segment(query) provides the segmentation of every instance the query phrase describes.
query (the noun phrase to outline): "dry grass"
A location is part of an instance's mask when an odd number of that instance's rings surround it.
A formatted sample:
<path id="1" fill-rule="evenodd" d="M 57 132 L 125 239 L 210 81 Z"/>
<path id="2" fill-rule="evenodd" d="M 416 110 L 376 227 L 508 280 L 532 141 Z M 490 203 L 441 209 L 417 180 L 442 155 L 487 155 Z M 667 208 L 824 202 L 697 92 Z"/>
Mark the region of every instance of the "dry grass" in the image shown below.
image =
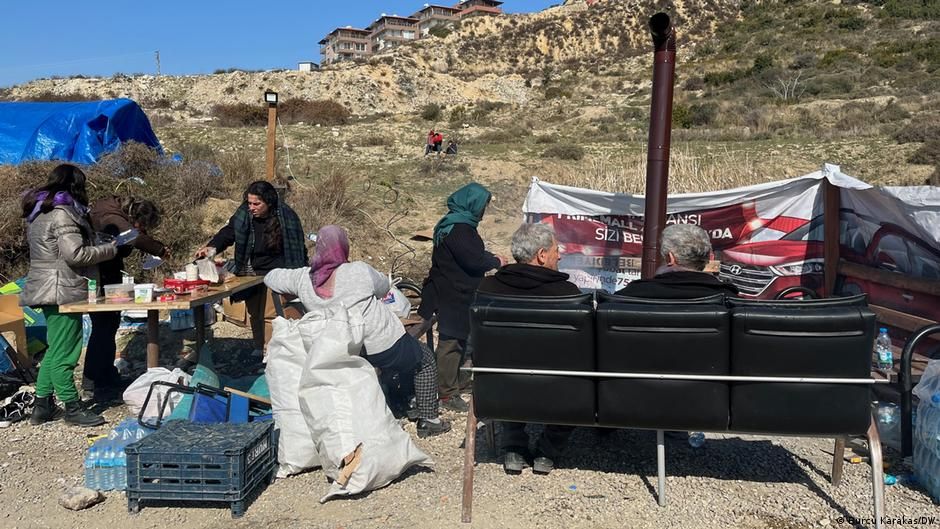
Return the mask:
<path id="1" fill-rule="evenodd" d="M 725 150 L 712 154 L 693 154 L 689 148 L 671 151 L 669 175 L 669 193 L 686 193 L 705 192 L 739 187 L 781 179 L 781 161 L 772 155 L 757 157 L 748 153 Z M 607 154 L 590 156 L 574 167 L 558 164 L 547 174 L 553 174 L 548 180 L 553 183 L 609 192 L 622 192 L 641 195 L 645 191 L 646 173 L 646 152 L 616 155 Z"/>

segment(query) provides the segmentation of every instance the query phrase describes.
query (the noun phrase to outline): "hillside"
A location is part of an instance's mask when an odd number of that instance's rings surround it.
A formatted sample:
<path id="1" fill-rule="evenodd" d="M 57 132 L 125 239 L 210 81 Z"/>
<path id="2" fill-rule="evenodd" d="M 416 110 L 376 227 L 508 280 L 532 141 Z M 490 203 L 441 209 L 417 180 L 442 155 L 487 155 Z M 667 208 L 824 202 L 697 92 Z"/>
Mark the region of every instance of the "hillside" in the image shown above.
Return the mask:
<path id="1" fill-rule="evenodd" d="M 647 17 L 661 8 L 672 15 L 678 36 L 671 186 L 672 192 L 712 190 L 790 177 L 817 169 L 824 162 L 840 163 L 847 172 L 879 185 L 913 185 L 940 181 L 940 9 L 919 0 L 844 0 L 835 3 L 806 0 L 601 0 L 589 8 L 583 0 L 571 0 L 539 13 L 467 20 L 443 38 L 434 37 L 358 63 L 341 64 L 318 72 L 233 72 L 186 77 L 126 75 L 103 78 L 44 79 L 0 91 L 0 99 L 27 100 L 132 97 L 146 109 L 164 146 L 193 160 L 209 160 L 224 169 L 224 180 L 200 189 L 196 206 L 212 198 L 231 201 L 243 183 L 263 173 L 264 124 L 223 128 L 221 120 L 235 103 L 259 111 L 264 89 L 278 90 L 283 100 L 333 100 L 352 114 L 319 127 L 318 117 L 283 122 L 278 135 L 279 177 L 292 177 L 295 192 L 303 194 L 309 229 L 330 221 L 351 226 L 356 253 L 416 277 L 426 270 L 426 248 L 408 242 L 419 253 L 417 260 L 392 262 L 406 248 L 401 242 L 414 230 L 429 228 L 443 211 L 444 197 L 460 184 L 475 179 L 493 189 L 497 198 L 482 226 L 492 245 L 505 249 L 530 177 L 600 189 L 639 192 L 643 181 L 651 70 Z M 217 202 L 186 217 L 186 230 L 164 225 L 164 234 L 178 238 L 174 246 L 183 255 L 228 214 L 233 202 Z M 422 158 L 423 138 L 430 127 L 461 143 L 460 155 L 452 161 Z M 5 262 L 21 265 L 17 226 L 8 222 L 0 227 Z M 142 174 L 165 179 L 166 171 L 135 162 Z M 107 168 L 128 166 L 119 160 L 94 169 L 100 178 L 112 177 Z M 195 168 L 186 182 L 203 178 Z M 14 170 L 0 167 L 0 179 Z"/>

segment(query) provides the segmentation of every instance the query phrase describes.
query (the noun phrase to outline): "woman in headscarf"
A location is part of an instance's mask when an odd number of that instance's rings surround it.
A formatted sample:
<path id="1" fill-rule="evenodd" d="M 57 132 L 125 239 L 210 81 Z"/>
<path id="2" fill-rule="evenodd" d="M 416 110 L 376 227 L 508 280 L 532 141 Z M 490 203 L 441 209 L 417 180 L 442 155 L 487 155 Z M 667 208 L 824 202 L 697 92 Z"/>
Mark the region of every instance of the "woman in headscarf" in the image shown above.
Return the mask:
<path id="1" fill-rule="evenodd" d="M 382 372 L 382 377 L 388 379 L 397 374 L 402 380 L 413 376 L 418 417 L 417 432 L 419 437 L 433 436 L 450 431 L 450 422 L 439 418 L 436 385 L 436 366 L 433 353 L 405 331 L 401 321 L 380 301 L 388 294 L 390 287 L 388 278 L 363 261 L 349 262 L 349 242 L 345 229 L 335 225 L 328 225 L 320 229 L 317 235 L 315 254 L 309 267 L 294 270 L 278 269 L 270 271 L 265 278 L 265 284 L 274 292 L 298 297 L 307 310 L 337 302 L 361 314 L 364 322 L 364 347 L 365 359 Z"/>
<path id="2" fill-rule="evenodd" d="M 90 427 L 104 424 L 104 418 L 84 409 L 75 386 L 73 375 L 82 351 L 82 315 L 77 313 L 59 313 L 59 305 L 86 300 L 88 295 L 87 281 L 99 279 L 97 264 L 116 257 L 118 249 L 114 242 L 96 245 L 93 231 L 89 223 L 85 175 L 77 166 L 63 163 L 51 171 L 46 185 L 23 195 L 22 213 L 28 224 L 27 233 L 30 267 L 20 299 L 21 305 L 41 309 L 46 319 L 48 347 L 41 362 L 36 384 L 36 399 L 30 423 L 37 425 L 53 420 L 59 415 L 54 399 L 54 394 L 65 406 L 65 421 L 71 424 Z"/>
<path id="3" fill-rule="evenodd" d="M 305 266 L 308 260 L 304 234 L 299 217 L 293 210 L 280 200 L 276 189 L 267 181 L 255 181 L 250 184 L 244 194 L 243 202 L 229 221 L 210 241 L 207 245 L 196 252 L 195 258 L 210 257 L 234 244 L 236 275 L 263 275 L 276 268 L 299 268 Z M 270 339 L 272 330 L 271 322 L 277 316 L 270 292 L 263 285 L 232 296 L 233 301 L 245 301 L 257 354 L 261 354 Z"/>
<path id="4" fill-rule="evenodd" d="M 506 263 L 506 259 L 485 250 L 483 241 L 477 231 L 477 227 L 491 198 L 491 193 L 483 186 L 475 182 L 466 185 L 450 195 L 447 202 L 448 212 L 434 227 L 432 262 L 428 277 L 424 283 L 419 313 L 424 320 L 430 321 L 437 311 L 439 339 L 436 351 L 439 391 L 442 405 L 451 410 L 465 412 L 469 407 L 459 396 L 460 390 L 469 384 L 469 377 L 458 371 L 463 362 L 469 328 L 469 307 L 473 296 L 485 273 Z"/>

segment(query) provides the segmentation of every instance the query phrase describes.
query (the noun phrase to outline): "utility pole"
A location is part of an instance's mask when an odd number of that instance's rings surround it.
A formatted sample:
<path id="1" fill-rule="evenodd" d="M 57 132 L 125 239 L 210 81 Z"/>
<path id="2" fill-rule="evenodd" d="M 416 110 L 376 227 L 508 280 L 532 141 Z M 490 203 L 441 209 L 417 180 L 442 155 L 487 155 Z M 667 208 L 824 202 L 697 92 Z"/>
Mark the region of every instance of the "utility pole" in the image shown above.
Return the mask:
<path id="1" fill-rule="evenodd" d="M 156 69 L 156 76 L 160 78 L 161 72 L 160 57 L 160 53 L 157 49 L 154 53 L 155 53 Z"/>
<path id="2" fill-rule="evenodd" d="M 267 145 L 266 148 L 266 179 L 270 182 L 274 182 L 276 165 L 276 155 L 275 142 L 276 134 L 277 112 L 278 94 L 268 89 L 264 94 L 264 100 L 268 107 Z"/>

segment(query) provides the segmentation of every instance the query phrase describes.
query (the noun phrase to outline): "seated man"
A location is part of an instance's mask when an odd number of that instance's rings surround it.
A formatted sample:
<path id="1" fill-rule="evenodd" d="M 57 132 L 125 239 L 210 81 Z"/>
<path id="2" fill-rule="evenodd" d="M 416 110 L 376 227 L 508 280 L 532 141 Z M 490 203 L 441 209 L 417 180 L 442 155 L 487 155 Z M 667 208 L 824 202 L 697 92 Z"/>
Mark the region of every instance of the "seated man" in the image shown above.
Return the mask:
<path id="1" fill-rule="evenodd" d="M 507 295 L 542 297 L 576 295 L 581 293 L 577 286 L 567 280 L 569 275 L 558 271 L 559 251 L 553 228 L 545 224 L 523 224 L 512 236 L 511 251 L 516 263 L 503 266 L 493 276 L 485 277 L 480 284 L 477 292 Z M 532 464 L 534 473 L 548 474 L 554 467 L 553 459 L 561 455 L 574 428 L 569 426 L 547 425 L 537 444 L 537 451 Z M 520 473 L 526 464 L 529 442 L 524 423 L 504 422 L 500 444 L 504 451 L 504 470 L 508 473 Z"/>
<path id="2" fill-rule="evenodd" d="M 672 224 L 663 229 L 660 253 L 663 263 L 656 271 L 654 278 L 633 281 L 615 294 L 641 298 L 668 299 L 690 299 L 710 296 L 716 294 L 737 295 L 738 291 L 735 286 L 721 281 L 703 270 L 714 257 L 709 236 L 701 227 L 687 224 Z"/>

